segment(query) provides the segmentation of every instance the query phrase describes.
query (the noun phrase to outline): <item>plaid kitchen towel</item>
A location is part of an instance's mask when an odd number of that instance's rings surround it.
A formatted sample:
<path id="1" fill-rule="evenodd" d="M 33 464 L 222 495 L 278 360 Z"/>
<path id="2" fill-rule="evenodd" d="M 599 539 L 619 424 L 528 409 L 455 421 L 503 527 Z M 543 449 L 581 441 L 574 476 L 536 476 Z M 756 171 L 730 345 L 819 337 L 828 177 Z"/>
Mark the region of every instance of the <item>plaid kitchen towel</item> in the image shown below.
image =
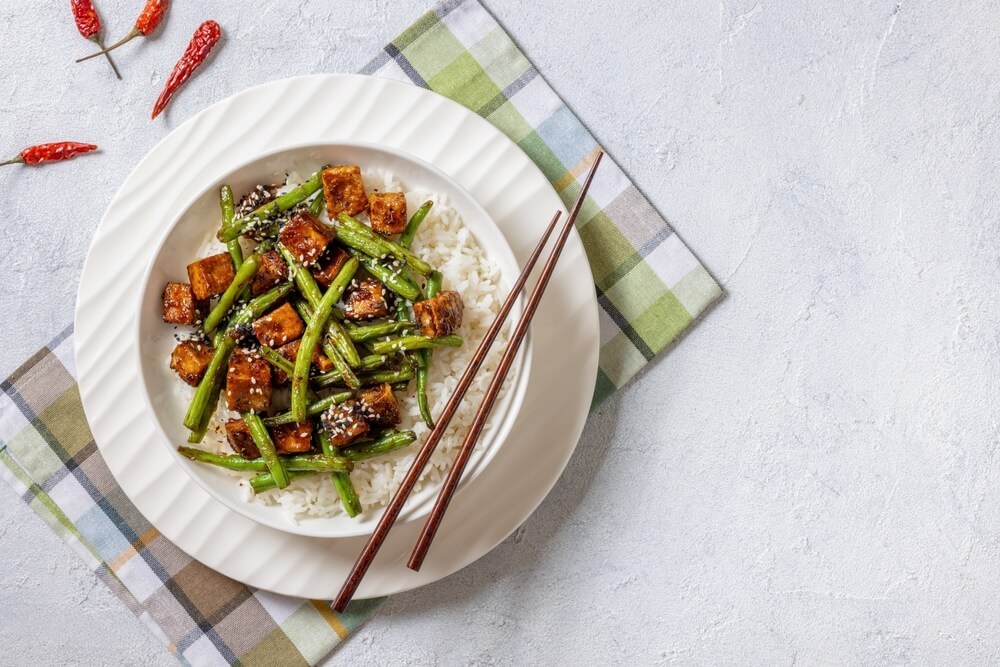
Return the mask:
<path id="1" fill-rule="evenodd" d="M 381 600 L 354 602 L 344 615 L 333 612 L 328 602 L 287 598 L 247 587 L 200 565 L 159 534 L 136 510 L 109 473 L 87 426 L 76 385 L 71 332 L 69 328 L 0 385 L 0 474 L 61 537 L 71 544 L 94 571 L 184 664 L 316 665 L 381 605 Z M 486 117 L 515 141 L 536 161 L 568 204 L 574 198 L 596 142 L 477 0 L 459 0 L 439 4 L 391 43 L 364 71 L 375 75 L 406 80 L 449 96 Z M 618 388 L 663 349 L 721 294 L 721 289 L 612 160 L 605 158 L 577 224 L 589 254 L 601 307 L 601 357 L 594 405 Z"/>
<path id="2" fill-rule="evenodd" d="M 575 200 L 598 143 L 540 75 L 499 24 L 477 0 L 453 0 L 440 3 L 389 44 L 362 72 L 414 83 L 457 101 L 489 120 L 522 148 L 545 174 L 568 207 Z M 625 384 L 636 372 L 667 346 L 722 294 L 719 286 L 621 169 L 607 155 L 602 161 L 576 223 L 588 254 L 601 308 L 601 351 L 594 406 Z"/>

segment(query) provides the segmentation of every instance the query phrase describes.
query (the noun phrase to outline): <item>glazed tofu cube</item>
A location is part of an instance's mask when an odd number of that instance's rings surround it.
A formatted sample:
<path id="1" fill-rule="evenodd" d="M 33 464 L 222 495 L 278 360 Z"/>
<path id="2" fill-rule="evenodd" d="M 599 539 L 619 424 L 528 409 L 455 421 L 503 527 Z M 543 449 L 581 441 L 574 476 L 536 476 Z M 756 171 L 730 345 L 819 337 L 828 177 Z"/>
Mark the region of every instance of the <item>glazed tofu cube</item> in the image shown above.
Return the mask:
<path id="1" fill-rule="evenodd" d="M 371 194 L 369 198 L 369 217 L 372 229 L 383 234 L 390 235 L 402 233 L 405 229 L 407 224 L 407 210 L 406 199 L 403 193 L 396 192 L 376 193 Z"/>
<path id="2" fill-rule="evenodd" d="M 270 432 L 278 453 L 287 454 L 295 454 L 309 452 L 312 447 L 312 425 L 310 421 L 302 424 L 295 423 L 280 425 L 272 428 Z"/>
<path id="3" fill-rule="evenodd" d="M 334 230 L 323 223 L 307 212 L 300 212 L 293 216 L 281 229 L 279 235 L 279 240 L 294 256 L 303 265 L 308 266 L 314 263 L 319 259 L 334 236 Z"/>
<path id="4" fill-rule="evenodd" d="M 317 348 L 314 349 L 312 360 L 312 366 L 321 373 L 325 373 L 334 370 L 333 362 Z M 301 341 L 297 340 L 281 346 L 277 350 L 279 353 L 294 364 L 296 359 L 299 346 Z M 284 385 L 288 380 L 288 375 L 279 369 L 273 368 L 272 373 L 273 383 L 276 385 Z"/>
<path id="5" fill-rule="evenodd" d="M 288 279 L 288 266 L 278 252 L 273 250 L 269 250 L 261 254 L 261 263 L 251 283 L 251 290 L 253 295 L 259 295 Z"/>
<path id="6" fill-rule="evenodd" d="M 340 213 L 345 213 L 354 216 L 364 211 L 368 205 L 368 200 L 362 179 L 360 167 L 355 165 L 343 165 L 326 168 L 321 174 L 328 215 L 331 220 L 336 220 Z"/>
<path id="7" fill-rule="evenodd" d="M 338 246 L 334 245 L 329 247 L 327 251 L 312 271 L 313 275 L 318 283 L 327 288 L 331 284 L 345 264 L 351 257 L 350 253 Z"/>
<path id="8" fill-rule="evenodd" d="M 414 303 L 414 313 L 418 321 L 421 333 L 430 337 L 438 337 L 450 334 L 459 328 L 462 322 L 464 307 L 460 294 L 454 291 L 445 291 L 432 298 Z"/>
<path id="9" fill-rule="evenodd" d="M 333 406 L 322 415 L 321 421 L 328 434 L 333 445 L 339 447 L 347 445 L 368 433 L 369 425 L 362 415 L 361 407 L 359 401 L 355 399 L 351 399 L 343 403 Z"/>
<path id="10" fill-rule="evenodd" d="M 389 308 L 386 296 L 386 289 L 382 283 L 372 278 L 368 278 L 358 281 L 352 281 L 345 298 L 346 305 L 344 311 L 347 318 L 353 320 L 364 320 L 379 317 L 386 317 L 389 313 Z"/>
<path id="11" fill-rule="evenodd" d="M 188 325 L 198 324 L 208 312 L 207 301 L 196 299 L 190 284 L 185 283 L 167 282 L 163 294 L 163 320 L 170 323 Z"/>
<path id="12" fill-rule="evenodd" d="M 170 361 L 170 368 L 174 370 L 183 381 L 193 386 L 197 386 L 201 380 L 215 351 L 209 345 L 196 341 L 182 341 L 173 350 Z"/>
<path id="13" fill-rule="evenodd" d="M 253 439 L 248 426 L 242 419 L 229 419 L 225 425 L 227 440 L 234 452 L 245 458 L 255 459 L 261 456 L 259 450 Z"/>
<path id="14" fill-rule="evenodd" d="M 390 427 L 400 423 L 401 417 L 397 401 L 390 385 L 385 383 L 380 385 L 363 390 L 357 396 L 357 400 L 360 404 L 362 415 L 371 426 L 378 428 Z"/>
<path id="15" fill-rule="evenodd" d="M 226 392 L 227 406 L 229 410 L 243 412 L 249 411 L 263 412 L 268 409 L 271 399 L 271 365 L 256 353 L 239 348 L 232 355 L 229 362 L 226 381 Z"/>
<path id="16" fill-rule="evenodd" d="M 202 259 L 187 266 L 187 272 L 195 298 L 200 300 L 207 299 L 220 294 L 231 284 L 235 276 L 234 266 L 229 253 L 220 253 Z"/>
<path id="17" fill-rule="evenodd" d="M 286 303 L 270 313 L 254 321 L 252 325 L 254 334 L 261 343 L 270 347 L 278 347 L 301 337 L 305 329 L 305 325 L 291 304 Z"/>

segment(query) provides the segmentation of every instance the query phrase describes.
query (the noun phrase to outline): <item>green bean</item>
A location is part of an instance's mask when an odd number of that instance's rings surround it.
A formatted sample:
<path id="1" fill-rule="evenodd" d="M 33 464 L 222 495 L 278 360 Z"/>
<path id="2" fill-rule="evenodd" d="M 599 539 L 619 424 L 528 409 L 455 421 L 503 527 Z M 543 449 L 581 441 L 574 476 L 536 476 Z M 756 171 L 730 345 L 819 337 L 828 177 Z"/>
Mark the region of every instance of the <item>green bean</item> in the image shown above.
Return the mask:
<path id="1" fill-rule="evenodd" d="M 219 454 L 196 448 L 179 446 L 177 449 L 180 454 L 191 460 L 209 464 L 236 471 L 268 472 L 267 464 L 263 458 L 249 459 L 236 454 Z M 291 472 L 307 470 L 320 471 L 328 470 L 337 471 L 349 471 L 353 469 L 353 462 L 345 457 L 341 456 L 315 455 L 294 455 L 282 459 L 286 469 Z"/>
<path id="2" fill-rule="evenodd" d="M 351 339 L 345 325 L 334 316 L 329 318 L 327 322 L 327 335 L 347 364 L 352 368 L 356 368 L 360 363 L 360 356 Z M 297 300 L 294 306 L 305 321 L 311 318 L 314 307 L 302 300 Z M 332 308 L 331 314 L 336 315 L 335 311 L 340 309 Z"/>
<path id="3" fill-rule="evenodd" d="M 356 368 L 360 363 L 360 355 L 353 343 L 353 339 L 350 336 L 345 326 L 335 318 L 331 317 L 328 321 L 327 326 L 327 333 L 334 345 L 345 359 L 349 366 Z"/>
<path id="4" fill-rule="evenodd" d="M 262 357 L 273 366 L 289 375 L 293 372 L 294 365 L 290 361 L 274 349 L 262 344 L 259 351 Z"/>
<path id="5" fill-rule="evenodd" d="M 337 232 L 348 230 L 379 245 L 384 251 L 372 256 L 377 256 L 387 254 L 404 263 L 419 274 L 428 275 L 433 269 L 430 264 L 420 258 L 407 248 L 379 234 L 359 221 L 345 213 L 341 213 L 338 217 L 339 226 Z"/>
<path id="6" fill-rule="evenodd" d="M 339 370 L 335 370 L 311 377 L 311 383 L 318 388 L 323 388 L 345 380 Z M 362 358 L 358 368 L 363 371 L 368 370 L 374 370 L 379 368 L 387 363 L 389 359 L 388 355 L 369 355 Z"/>
<path id="7" fill-rule="evenodd" d="M 221 231 L 224 232 L 232 226 L 235 215 L 235 207 L 233 191 L 229 185 L 223 185 L 220 190 L 220 203 L 222 215 L 222 224 Z M 237 270 L 240 268 L 243 262 L 243 253 L 238 237 L 226 243 L 227 249 Z"/>
<path id="8" fill-rule="evenodd" d="M 314 175 L 297 187 L 279 196 L 245 216 L 237 220 L 227 229 L 221 230 L 218 236 L 220 241 L 227 242 L 237 238 L 249 229 L 254 224 L 274 217 L 290 209 L 304 201 L 322 187 L 321 172 L 317 171 Z"/>
<path id="9" fill-rule="evenodd" d="M 253 412 L 245 412 L 240 415 L 249 428 L 252 437 L 277 487 L 284 488 L 289 484 L 288 474 L 283 463 L 279 457 L 272 439 L 260 416 Z"/>
<path id="10" fill-rule="evenodd" d="M 414 371 L 410 366 L 406 366 L 397 370 L 391 370 L 377 371 L 370 373 L 364 373 L 357 375 L 362 386 L 369 386 L 386 383 L 392 384 L 411 380 L 414 376 Z"/>
<path id="11" fill-rule="evenodd" d="M 343 227 L 337 227 L 337 239 L 342 243 L 350 248 L 360 251 L 373 258 L 380 259 L 391 257 L 391 254 L 386 246 L 351 229 Z"/>
<path id="12" fill-rule="evenodd" d="M 279 243 L 279 249 L 290 269 L 293 273 L 295 282 L 306 301 L 297 300 L 293 305 L 305 321 L 309 320 L 313 310 L 322 298 L 322 293 L 313 275 L 305 268 L 298 265 L 293 253 Z M 331 318 L 328 322 L 327 331 L 340 354 L 343 364 L 338 363 L 337 355 L 327 354 L 338 368 L 344 365 L 351 367 L 356 367 L 360 360 L 358 352 L 347 336 L 342 326 L 336 321 Z"/>
<path id="13" fill-rule="evenodd" d="M 360 373 L 356 375 L 360 386 L 368 386 L 385 383 L 391 383 L 409 380 L 414 377 L 414 371 L 408 367 L 400 369 L 392 369 L 377 371 L 369 373 Z M 314 377 L 312 383 L 318 388 L 324 388 L 337 385 L 338 383 L 345 382 L 334 372 L 333 372 Z"/>
<path id="14" fill-rule="evenodd" d="M 382 282 L 391 290 L 402 297 L 411 301 L 417 300 L 421 294 L 419 286 L 410 278 L 400 272 L 390 268 L 361 252 L 354 249 L 349 249 L 352 255 L 358 259 L 365 266 L 366 270 Z"/>
<path id="15" fill-rule="evenodd" d="M 278 251 L 282 256 L 286 263 L 299 291 L 309 304 L 314 307 L 318 304 L 322 297 L 322 294 L 314 277 L 305 267 L 300 266 L 294 254 L 279 242 L 276 246 Z"/>
<path id="16" fill-rule="evenodd" d="M 213 393 L 216 382 L 221 381 L 219 376 L 228 362 L 229 357 L 236 345 L 236 339 L 231 335 L 216 336 L 215 352 L 196 390 L 195 395 L 186 413 L 183 424 L 190 430 L 194 431 L 198 430 Z M 291 284 L 284 283 L 255 298 L 249 302 L 231 319 L 227 328 L 227 334 L 238 327 L 248 324 L 259 317 L 291 290 Z"/>
<path id="17" fill-rule="evenodd" d="M 398 242 L 403 248 L 409 249 L 411 246 L 419 227 L 423 222 L 434 203 L 430 201 L 426 201 L 421 205 L 410 219 Z"/>
<path id="18" fill-rule="evenodd" d="M 416 379 L 418 406 L 421 415 L 428 428 L 434 429 L 434 422 L 429 407 L 427 395 L 427 386 L 432 350 L 428 348 L 416 352 L 418 367 Z M 425 293 L 427 300 L 434 297 L 441 291 L 443 275 L 437 270 L 430 272 L 425 287 Z"/>
<path id="19" fill-rule="evenodd" d="M 407 336 L 386 340 L 373 341 L 372 346 L 376 353 L 385 354 L 404 350 L 408 351 L 446 346 L 459 347 L 463 344 L 463 340 L 459 335 L 452 334 L 435 338 L 419 335 Z"/>
<path id="20" fill-rule="evenodd" d="M 315 198 L 310 203 L 308 209 L 310 214 L 317 218 L 319 218 L 325 207 L 325 197 L 323 192 L 321 189 Z"/>
<path id="21" fill-rule="evenodd" d="M 407 320 L 358 326 L 346 332 L 351 340 L 357 342 L 366 341 L 385 336 L 394 333 L 404 332 L 408 330 L 416 330 L 417 326 L 415 322 Z"/>
<path id="22" fill-rule="evenodd" d="M 435 270 L 429 273 L 425 289 L 427 299 L 433 298 L 435 296 L 441 291 L 443 276 L 440 272 Z"/>
<path id="23" fill-rule="evenodd" d="M 415 433 L 411 431 L 388 431 L 376 440 L 340 448 L 338 454 L 353 462 L 357 462 L 376 457 L 406 446 L 416 439 Z"/>
<path id="24" fill-rule="evenodd" d="M 348 260 L 330 285 L 319 303 L 315 306 L 313 316 L 309 321 L 301 339 L 295 362 L 292 378 L 291 411 L 297 423 L 305 422 L 307 415 L 306 392 L 312 356 L 318 342 L 321 337 L 332 308 L 339 299 L 357 270 L 359 263 L 353 258 Z"/>
<path id="25" fill-rule="evenodd" d="M 212 418 L 217 408 L 219 397 L 221 393 L 224 375 L 220 374 L 212 389 L 203 412 L 201 420 L 197 428 L 188 434 L 187 442 L 194 444 L 200 443 L 204 438 L 211 423 Z"/>
<path id="26" fill-rule="evenodd" d="M 307 406 L 307 416 L 314 416 L 323 412 L 330 407 L 343 402 L 353 397 L 354 393 L 350 391 L 342 391 L 314 401 Z M 265 425 L 272 426 L 295 423 L 292 413 L 289 411 L 270 417 L 264 418 Z"/>
<path id="27" fill-rule="evenodd" d="M 255 494 L 258 494 L 272 489 L 279 488 L 272 474 L 270 473 L 262 473 L 249 479 L 249 484 Z M 308 470 L 306 471 L 291 471 L 287 473 L 289 483 L 298 479 L 318 474 L 319 470 Z"/>
<path id="28" fill-rule="evenodd" d="M 334 487 L 348 516 L 352 518 L 363 511 L 362 506 L 352 483 L 348 472 L 334 472 L 331 476 Z M 334 456 L 335 450 L 325 429 L 321 429 L 319 435 L 320 445 L 324 454 Z"/>
<path id="29" fill-rule="evenodd" d="M 345 384 L 349 387 L 356 390 L 361 386 L 360 382 L 353 370 L 334 345 L 330 342 L 328 338 L 324 338 L 322 343 L 324 352 L 334 365 L 335 369 L 341 376 Z"/>
<path id="30" fill-rule="evenodd" d="M 215 306 L 205 320 L 203 328 L 206 334 L 210 335 L 217 327 L 245 287 L 250 283 L 260 266 L 261 260 L 261 254 L 255 253 L 245 260 L 245 261 L 236 273 L 233 280 L 223 293 Z"/>

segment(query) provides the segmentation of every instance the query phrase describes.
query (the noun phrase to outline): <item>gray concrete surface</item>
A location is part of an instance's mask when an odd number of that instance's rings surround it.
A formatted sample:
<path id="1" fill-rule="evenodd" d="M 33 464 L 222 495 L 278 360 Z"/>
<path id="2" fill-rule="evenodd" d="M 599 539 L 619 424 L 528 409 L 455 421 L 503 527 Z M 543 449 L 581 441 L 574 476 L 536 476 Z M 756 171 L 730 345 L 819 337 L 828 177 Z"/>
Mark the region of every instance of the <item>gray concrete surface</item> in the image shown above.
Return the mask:
<path id="1" fill-rule="evenodd" d="M 1000 656 L 1000 493 L 998 246 L 998 7 L 989 1 L 846 0 L 840 3 L 743 2 L 501 3 L 489 5 L 540 68 L 731 293 L 678 347 L 596 413 L 561 483 L 519 532 L 482 560 L 436 585 L 397 597 L 335 656 L 346 664 L 995 664 Z M 104 154 L 59 167 L 0 171 L 0 251 L 8 283 L 0 293 L 0 371 L 6 373 L 68 322 L 87 242 L 117 184 L 159 138 L 203 106 L 259 81 L 316 71 L 353 71 L 427 7 L 423 1 L 269 3 L 176 2 L 161 36 L 118 53 L 127 80 L 117 84 L 100 62 L 74 67 L 70 58 L 88 51 L 63 10 L 1 0 L 0 138 L 7 153 L 33 141 L 65 138 L 96 139 Z M 0 664 L 173 665 L 173 659 L 5 487 L 0 492 Z M 220 20 L 230 37 L 215 63 L 183 91 L 163 124 L 145 118 L 168 69 L 196 24 L 208 16 Z M 140 3 L 104 0 L 98 4 L 115 34 L 125 32 Z"/>

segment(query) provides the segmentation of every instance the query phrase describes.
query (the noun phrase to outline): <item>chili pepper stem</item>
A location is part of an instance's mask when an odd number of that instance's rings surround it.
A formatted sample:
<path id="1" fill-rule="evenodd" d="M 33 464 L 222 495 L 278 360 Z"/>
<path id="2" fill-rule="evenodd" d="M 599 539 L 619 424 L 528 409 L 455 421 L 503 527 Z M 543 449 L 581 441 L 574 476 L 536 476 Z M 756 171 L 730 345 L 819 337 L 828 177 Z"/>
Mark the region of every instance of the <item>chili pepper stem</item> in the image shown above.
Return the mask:
<path id="1" fill-rule="evenodd" d="M 116 65 L 107 51 L 103 41 L 97 34 L 89 39 L 94 42 L 101 49 L 118 80 L 123 79 Z"/>
<path id="2" fill-rule="evenodd" d="M 104 48 L 97 52 L 76 60 L 75 62 L 79 63 L 109 52 L 123 45 L 136 37 L 142 36 L 144 34 L 136 28 L 135 28 L 122 39 L 108 47 Z"/>
<path id="3" fill-rule="evenodd" d="M 22 163 L 26 162 L 22 156 L 18 155 L 16 157 L 3 162 L 0 162 L 0 166 L 4 166 L 12 164 Z"/>

